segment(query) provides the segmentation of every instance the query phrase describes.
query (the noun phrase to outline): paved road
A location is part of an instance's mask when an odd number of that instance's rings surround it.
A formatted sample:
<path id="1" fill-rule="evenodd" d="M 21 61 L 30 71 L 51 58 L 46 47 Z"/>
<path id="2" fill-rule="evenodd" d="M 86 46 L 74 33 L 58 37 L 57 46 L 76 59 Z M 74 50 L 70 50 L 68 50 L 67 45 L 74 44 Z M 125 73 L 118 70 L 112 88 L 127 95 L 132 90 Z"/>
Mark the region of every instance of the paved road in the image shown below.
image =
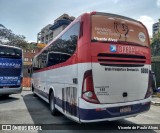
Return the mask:
<path id="1" fill-rule="evenodd" d="M 55 117 L 51 115 L 49 109 L 49 105 L 38 97 L 34 97 L 30 91 L 24 91 L 20 94 L 12 95 L 8 98 L 4 98 L 0 97 L 0 124 L 54 124 L 59 125 L 62 129 L 65 125 L 65 129 L 69 129 L 67 130 L 63 130 L 63 133 L 64 132 L 68 133 L 72 132 L 81 133 L 85 133 L 86 125 L 81 125 L 74 122 L 68 119 L 64 116 L 61 113 L 60 115 Z M 91 133 L 96 132 L 94 133 L 101 132 L 151 132 L 158 132 L 158 130 L 146 130 L 136 131 L 138 130 L 133 131 L 129 130 L 130 131 L 120 130 L 109 130 L 113 125 L 116 126 L 123 124 L 130 124 L 134 125 L 145 124 L 160 124 L 160 106 L 153 106 L 152 104 L 150 111 L 133 118 L 127 118 L 127 119 L 110 122 L 103 122 L 94 124 L 90 124 L 86 127 L 92 126 L 93 127 L 102 128 L 107 125 L 108 130 L 93 130 L 95 131 L 88 130 L 87 133 Z M 52 132 L 61 133 L 62 131 L 62 130 L 55 130 L 53 131 L 27 131 L 27 133 L 30 132 L 36 133 L 47 132 L 45 133 Z M 82 130 L 70 130 L 69 126 L 72 126 L 76 128 Z M 21 131 L 11 131 L 14 133 L 23 132 Z M 0 133 L 2 132 L 6 133 L 4 131 L 0 131 Z"/>

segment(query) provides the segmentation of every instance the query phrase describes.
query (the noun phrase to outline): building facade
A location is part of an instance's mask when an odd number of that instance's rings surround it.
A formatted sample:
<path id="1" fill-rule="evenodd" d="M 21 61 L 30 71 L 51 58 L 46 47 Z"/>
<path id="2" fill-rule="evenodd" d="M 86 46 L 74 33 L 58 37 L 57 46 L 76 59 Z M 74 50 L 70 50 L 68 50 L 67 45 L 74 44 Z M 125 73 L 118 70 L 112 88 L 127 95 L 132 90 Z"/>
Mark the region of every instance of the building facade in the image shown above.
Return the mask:
<path id="1" fill-rule="evenodd" d="M 76 18 L 74 17 L 71 16 L 71 18 L 68 14 L 64 14 L 58 18 L 54 21 L 54 24 L 49 24 L 43 28 L 41 30 L 37 35 L 37 43 L 41 43 L 48 44 L 60 33 Z"/>
<path id="2" fill-rule="evenodd" d="M 160 32 L 160 20 L 159 18 L 159 22 L 153 24 L 153 29 L 152 27 L 153 31 L 153 36 L 154 36 L 159 33 L 157 32 Z"/>
<path id="3" fill-rule="evenodd" d="M 29 69 L 32 64 L 32 61 L 34 56 L 39 53 L 42 48 L 37 45 L 39 44 L 35 43 L 30 43 L 30 45 L 31 47 L 27 49 L 23 49 L 23 85 L 22 83 L 23 87 L 30 87 L 30 83 L 31 79 L 30 76 L 31 76 L 29 72 L 28 74 L 28 67 Z"/>
<path id="4" fill-rule="evenodd" d="M 36 45 L 32 47 L 34 48 L 32 48 L 24 49 L 23 52 L 23 60 L 24 58 L 23 63 L 25 65 L 31 65 L 33 60 L 33 58 L 36 54 L 40 52 L 41 48 L 37 47 L 37 43 L 31 45 Z"/>

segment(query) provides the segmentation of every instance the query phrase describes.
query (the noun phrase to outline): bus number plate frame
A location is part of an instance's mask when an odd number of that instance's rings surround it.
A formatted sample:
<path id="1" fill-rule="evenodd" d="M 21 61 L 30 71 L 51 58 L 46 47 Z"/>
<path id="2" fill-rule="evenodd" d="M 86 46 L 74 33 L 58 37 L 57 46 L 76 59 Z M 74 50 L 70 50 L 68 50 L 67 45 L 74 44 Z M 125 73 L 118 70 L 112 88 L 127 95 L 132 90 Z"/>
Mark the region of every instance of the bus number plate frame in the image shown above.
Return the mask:
<path id="1" fill-rule="evenodd" d="M 131 112 L 131 107 L 129 106 L 125 107 L 120 108 L 120 113 L 124 113 Z"/>

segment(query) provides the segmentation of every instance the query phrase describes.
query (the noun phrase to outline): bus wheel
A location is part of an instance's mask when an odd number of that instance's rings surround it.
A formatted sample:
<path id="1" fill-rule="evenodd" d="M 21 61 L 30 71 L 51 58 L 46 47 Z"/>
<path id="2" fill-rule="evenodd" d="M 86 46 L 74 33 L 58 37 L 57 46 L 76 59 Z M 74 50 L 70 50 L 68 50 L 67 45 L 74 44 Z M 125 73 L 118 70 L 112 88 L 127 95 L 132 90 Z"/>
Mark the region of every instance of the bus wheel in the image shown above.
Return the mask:
<path id="1" fill-rule="evenodd" d="M 50 110 L 52 115 L 55 116 L 57 115 L 57 109 L 55 107 L 55 102 L 54 95 L 53 91 L 50 95 L 49 103 L 50 105 Z"/>

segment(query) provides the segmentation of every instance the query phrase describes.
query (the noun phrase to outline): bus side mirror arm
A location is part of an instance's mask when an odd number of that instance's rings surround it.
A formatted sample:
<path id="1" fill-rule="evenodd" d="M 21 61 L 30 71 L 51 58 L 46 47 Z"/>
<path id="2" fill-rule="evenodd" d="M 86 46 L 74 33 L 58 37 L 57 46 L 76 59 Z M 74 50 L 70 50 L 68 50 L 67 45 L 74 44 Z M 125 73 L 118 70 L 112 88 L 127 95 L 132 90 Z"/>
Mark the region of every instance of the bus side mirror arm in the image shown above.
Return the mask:
<path id="1" fill-rule="evenodd" d="M 28 73 L 31 73 L 31 71 L 32 70 L 28 69 Z"/>

